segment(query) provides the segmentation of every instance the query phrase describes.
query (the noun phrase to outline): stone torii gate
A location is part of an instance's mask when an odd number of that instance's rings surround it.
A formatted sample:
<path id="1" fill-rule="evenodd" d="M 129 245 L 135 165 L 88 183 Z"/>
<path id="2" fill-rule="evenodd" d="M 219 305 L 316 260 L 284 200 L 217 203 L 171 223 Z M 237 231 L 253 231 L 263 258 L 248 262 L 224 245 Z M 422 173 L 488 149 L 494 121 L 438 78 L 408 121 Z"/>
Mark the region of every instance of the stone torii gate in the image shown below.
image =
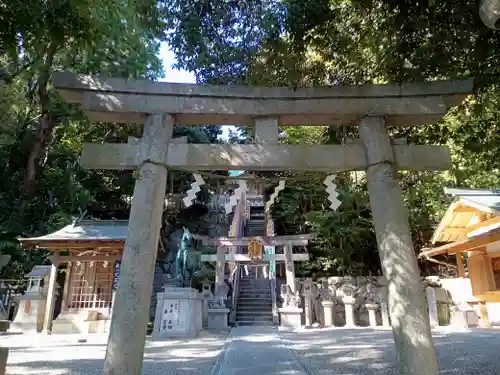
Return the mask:
<path id="1" fill-rule="evenodd" d="M 81 104 L 90 120 L 144 124 L 143 136 L 137 143 L 85 145 L 81 160 L 84 167 L 98 169 L 138 169 L 121 269 L 119 286 L 115 300 L 104 368 L 104 375 L 139 375 L 141 371 L 157 247 L 166 185 L 167 167 L 197 170 L 281 170 L 334 172 L 366 169 L 371 204 L 382 267 L 388 282 L 390 316 L 402 374 L 438 375 L 435 353 L 427 313 L 401 190 L 396 178 L 396 170 L 443 170 L 452 167 L 448 148 L 440 146 L 393 144 L 386 126 L 406 126 L 433 123 L 440 119 L 450 107 L 458 104 L 472 90 L 473 82 L 469 80 L 397 85 L 372 85 L 320 88 L 259 88 L 161 83 L 100 78 L 67 73 L 55 73 L 53 79 L 54 86 L 68 102 Z M 248 145 L 194 144 L 175 144 L 170 141 L 175 123 L 192 125 L 225 124 L 254 126 L 257 144 Z M 278 145 L 278 125 L 359 125 L 360 139 L 345 146 Z"/>

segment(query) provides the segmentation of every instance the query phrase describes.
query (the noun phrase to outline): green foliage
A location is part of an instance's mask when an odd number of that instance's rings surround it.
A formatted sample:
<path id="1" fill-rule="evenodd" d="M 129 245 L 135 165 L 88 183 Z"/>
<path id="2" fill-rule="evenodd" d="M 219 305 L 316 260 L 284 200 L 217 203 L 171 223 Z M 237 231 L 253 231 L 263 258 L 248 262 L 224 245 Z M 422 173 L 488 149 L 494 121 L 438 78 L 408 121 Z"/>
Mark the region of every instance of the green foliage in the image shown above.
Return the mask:
<path id="1" fill-rule="evenodd" d="M 0 127 L 0 252 L 12 255 L 11 265 L 2 271 L 5 277 L 17 277 L 30 270 L 34 264 L 40 264 L 47 254 L 45 250 L 26 250 L 20 248 L 16 238 L 46 234 L 59 229 L 76 218 L 84 216 L 105 219 L 128 219 L 134 180 L 131 171 L 92 171 L 82 169 L 79 164 L 79 157 L 84 142 L 124 142 L 129 135 L 140 136 L 140 127 L 111 123 L 90 123 L 78 109 L 62 101 L 50 85 L 50 73 L 55 70 L 67 70 L 87 74 L 97 74 L 128 78 L 158 79 L 164 73 L 158 52 L 163 26 L 163 11 L 157 2 L 148 0 L 139 2 L 122 0 L 100 1 L 80 1 L 66 0 L 51 2 L 32 0 L 25 2 L 8 0 L 0 5 Z M 174 129 L 174 136 L 187 135 L 190 142 L 215 143 L 220 127 L 189 127 L 179 126 Z M 185 190 L 192 176 L 181 172 L 171 172 L 167 193 L 179 193 Z M 188 218 L 193 222 L 207 213 L 202 209 L 192 211 Z M 174 211 L 172 220 L 183 222 L 178 213 Z"/>

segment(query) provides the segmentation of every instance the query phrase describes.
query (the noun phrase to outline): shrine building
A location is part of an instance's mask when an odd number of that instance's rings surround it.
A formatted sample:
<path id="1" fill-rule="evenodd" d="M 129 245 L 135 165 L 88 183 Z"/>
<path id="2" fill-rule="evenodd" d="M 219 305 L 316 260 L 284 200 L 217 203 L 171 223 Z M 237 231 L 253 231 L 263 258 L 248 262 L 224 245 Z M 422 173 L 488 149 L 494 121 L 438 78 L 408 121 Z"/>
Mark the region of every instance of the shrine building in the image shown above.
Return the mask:
<path id="1" fill-rule="evenodd" d="M 471 293 L 477 302 L 487 302 L 491 303 L 500 302 L 500 190 L 490 189 L 456 189 L 446 188 L 445 193 L 452 196 L 453 200 L 433 235 L 431 241 L 435 247 L 425 249 L 419 254 L 419 258 L 431 258 L 444 254 L 455 255 L 459 277 L 470 279 Z"/>
<path id="2" fill-rule="evenodd" d="M 44 248 L 51 252 L 50 260 L 52 264 L 46 292 L 43 297 L 45 309 L 37 314 L 43 314 L 43 324 L 42 331 L 57 333 L 99 333 L 108 332 L 114 291 L 118 277 L 119 265 L 127 233 L 128 220 L 79 220 L 55 232 L 40 237 L 24 238 L 18 239 L 24 248 Z M 54 317 L 54 311 L 59 313 Z"/>

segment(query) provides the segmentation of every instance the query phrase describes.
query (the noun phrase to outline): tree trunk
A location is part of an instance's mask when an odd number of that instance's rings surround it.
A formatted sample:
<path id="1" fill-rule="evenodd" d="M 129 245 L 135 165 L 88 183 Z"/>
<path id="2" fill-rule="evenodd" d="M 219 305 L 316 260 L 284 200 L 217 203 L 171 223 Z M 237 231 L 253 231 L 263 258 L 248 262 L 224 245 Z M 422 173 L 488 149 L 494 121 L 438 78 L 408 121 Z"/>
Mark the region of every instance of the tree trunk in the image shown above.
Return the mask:
<path id="1" fill-rule="evenodd" d="M 46 150 L 47 146 L 51 143 L 55 126 L 54 118 L 50 112 L 51 100 L 48 91 L 48 83 L 50 78 L 53 61 L 57 49 L 55 44 L 51 44 L 48 49 L 37 82 L 38 95 L 40 103 L 40 112 L 41 114 L 37 128 L 35 138 L 32 143 L 28 159 L 24 184 L 24 193 L 27 198 L 33 197 L 36 191 L 38 174 L 39 170 L 40 162 Z"/>

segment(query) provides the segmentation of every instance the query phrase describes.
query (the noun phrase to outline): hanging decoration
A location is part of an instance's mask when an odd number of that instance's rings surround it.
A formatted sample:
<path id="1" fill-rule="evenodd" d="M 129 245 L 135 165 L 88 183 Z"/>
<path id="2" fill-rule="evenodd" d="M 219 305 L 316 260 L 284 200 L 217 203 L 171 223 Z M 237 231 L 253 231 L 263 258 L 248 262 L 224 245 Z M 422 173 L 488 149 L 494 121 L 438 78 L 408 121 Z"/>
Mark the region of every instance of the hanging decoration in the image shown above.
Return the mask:
<path id="1" fill-rule="evenodd" d="M 205 184 L 205 182 L 200 174 L 193 174 L 195 181 L 190 185 L 190 189 L 186 192 L 187 196 L 183 199 L 183 201 L 186 207 L 190 207 L 193 203 L 197 193 L 201 190 L 200 187 L 201 186 Z"/>
<path id="2" fill-rule="evenodd" d="M 247 184 L 246 180 L 238 180 L 237 185 L 238 183 L 238 187 L 234 190 L 233 196 L 232 194 L 229 200 L 229 201 L 225 206 L 225 210 L 226 214 L 227 214 L 231 213 L 233 209 L 236 205 L 238 201 L 241 197 L 243 193 L 247 188 Z"/>
<path id="3" fill-rule="evenodd" d="M 277 197 L 282 190 L 284 190 L 285 186 L 285 180 L 280 180 L 278 184 L 275 188 L 273 193 L 271 194 L 270 199 L 266 202 L 265 207 L 265 212 L 267 213 L 269 212 L 272 205 L 274 204 Z"/>
<path id="4" fill-rule="evenodd" d="M 336 190 L 337 186 L 334 182 L 336 175 L 330 175 L 325 178 L 325 179 L 323 183 L 326 185 L 326 189 L 325 189 L 328 194 L 328 198 L 327 198 L 331 203 L 330 208 L 335 211 L 340 206 L 342 202 L 337 198 L 339 194 Z"/>

